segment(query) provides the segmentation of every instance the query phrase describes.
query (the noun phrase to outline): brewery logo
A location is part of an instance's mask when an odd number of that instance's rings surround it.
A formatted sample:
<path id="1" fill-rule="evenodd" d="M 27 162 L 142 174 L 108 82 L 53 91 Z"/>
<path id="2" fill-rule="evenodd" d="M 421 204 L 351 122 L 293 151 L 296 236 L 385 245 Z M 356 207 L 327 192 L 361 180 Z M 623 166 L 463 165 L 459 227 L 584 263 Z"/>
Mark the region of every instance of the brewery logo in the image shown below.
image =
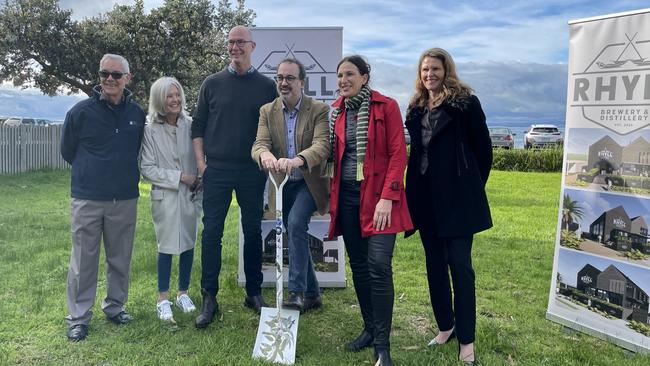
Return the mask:
<path id="1" fill-rule="evenodd" d="M 610 160 L 613 158 L 613 152 L 608 150 L 605 146 L 604 150 L 598 152 L 598 156 L 603 159 Z"/>
<path id="2" fill-rule="evenodd" d="M 612 222 L 614 226 L 618 227 L 616 228 L 624 229 L 626 226 L 626 224 L 624 220 L 620 218 L 614 218 Z"/>
<path id="3" fill-rule="evenodd" d="M 286 58 L 293 58 L 299 60 L 305 67 L 307 76 L 305 82 L 304 93 L 316 99 L 323 101 L 332 101 L 336 99 L 335 90 L 336 81 L 335 70 L 328 71 L 313 55 L 309 50 L 295 50 L 295 43 L 291 45 L 284 43 L 285 49 L 273 50 L 268 53 L 256 67 L 259 72 L 271 78 L 276 74 L 278 65 L 280 61 Z"/>
<path id="4" fill-rule="evenodd" d="M 571 107 L 580 109 L 584 118 L 590 121 L 622 135 L 629 134 L 650 124 L 650 39 L 641 39 L 638 33 L 626 33 L 621 36 L 621 41 L 604 45 L 584 68 L 572 74 L 572 84 Z"/>
<path id="5" fill-rule="evenodd" d="M 580 278 L 583 283 L 587 284 L 591 284 L 593 282 L 592 278 L 586 275 L 584 275 Z"/>

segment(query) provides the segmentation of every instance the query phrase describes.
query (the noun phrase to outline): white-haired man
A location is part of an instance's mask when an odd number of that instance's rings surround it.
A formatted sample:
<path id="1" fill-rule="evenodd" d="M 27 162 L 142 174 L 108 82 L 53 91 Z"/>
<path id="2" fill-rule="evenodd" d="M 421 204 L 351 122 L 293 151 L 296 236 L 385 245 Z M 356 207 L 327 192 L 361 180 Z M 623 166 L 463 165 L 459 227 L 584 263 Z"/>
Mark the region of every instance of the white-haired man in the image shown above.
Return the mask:
<path id="1" fill-rule="evenodd" d="M 102 303 L 102 308 L 108 320 L 116 324 L 125 324 L 133 319 L 124 309 L 128 295 L 129 273 L 135 228 L 139 178 L 138 157 L 145 119 L 145 112 L 132 98 L 131 92 L 124 87 L 130 80 L 128 61 L 120 55 L 106 54 L 101 59 L 98 72 L 100 84 L 95 87 L 93 95 L 87 99 L 76 104 L 66 115 L 61 141 L 61 155 L 72 166 L 71 185 L 71 220 L 72 248 L 67 280 L 68 326 L 67 338 L 72 341 L 80 341 L 86 337 L 96 295 L 100 250 L 100 243 L 103 239 L 106 256 L 106 280 L 107 294 Z"/>

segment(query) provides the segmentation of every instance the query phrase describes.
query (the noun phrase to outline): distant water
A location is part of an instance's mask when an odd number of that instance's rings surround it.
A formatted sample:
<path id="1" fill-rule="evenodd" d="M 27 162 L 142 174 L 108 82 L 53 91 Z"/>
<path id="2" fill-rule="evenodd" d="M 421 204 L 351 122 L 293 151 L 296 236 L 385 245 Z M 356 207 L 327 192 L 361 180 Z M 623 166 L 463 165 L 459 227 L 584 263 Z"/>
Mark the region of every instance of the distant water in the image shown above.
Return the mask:
<path id="1" fill-rule="evenodd" d="M 515 142 L 515 148 L 524 148 L 524 135 L 526 131 L 530 128 L 530 124 L 526 125 L 510 123 L 496 123 L 488 122 L 488 127 L 499 126 L 505 127 L 509 127 L 513 132 L 515 134 L 514 138 Z M 541 124 L 552 124 L 557 126 L 562 134 L 563 139 L 565 137 L 564 128 L 564 123 L 538 123 Z"/>

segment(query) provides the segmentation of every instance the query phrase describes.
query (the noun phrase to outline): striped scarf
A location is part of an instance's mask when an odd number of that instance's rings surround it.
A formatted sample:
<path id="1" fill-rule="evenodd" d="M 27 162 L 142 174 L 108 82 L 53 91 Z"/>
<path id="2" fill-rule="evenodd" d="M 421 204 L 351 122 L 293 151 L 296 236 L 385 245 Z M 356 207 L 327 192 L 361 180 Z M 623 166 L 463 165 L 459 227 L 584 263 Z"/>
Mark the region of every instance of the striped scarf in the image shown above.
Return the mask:
<path id="1" fill-rule="evenodd" d="M 354 109 L 358 109 L 356 129 L 357 164 L 356 169 L 356 177 L 357 181 L 362 181 L 364 177 L 363 174 L 363 166 L 366 153 L 367 139 L 369 120 L 369 106 L 371 93 L 371 89 L 365 84 L 356 96 L 344 99 L 344 103 L 346 110 Z M 330 142 L 333 147 L 335 143 L 334 124 L 343 109 L 339 107 L 332 112 L 330 123 Z M 332 178 L 334 173 L 334 157 L 332 153 L 327 162 L 325 176 Z"/>

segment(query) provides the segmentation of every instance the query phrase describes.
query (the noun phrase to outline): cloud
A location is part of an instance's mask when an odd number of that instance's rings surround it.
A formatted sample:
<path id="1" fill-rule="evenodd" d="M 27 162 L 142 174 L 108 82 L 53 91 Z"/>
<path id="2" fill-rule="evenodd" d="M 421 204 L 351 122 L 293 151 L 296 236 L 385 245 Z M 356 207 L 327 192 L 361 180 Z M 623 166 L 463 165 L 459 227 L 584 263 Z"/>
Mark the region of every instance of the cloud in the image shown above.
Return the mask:
<path id="1" fill-rule="evenodd" d="M 517 61 L 552 64 L 567 62 L 568 20 L 594 16 L 639 8 L 638 2 L 624 0 L 599 4 L 591 1 L 542 0 L 522 2 L 486 1 L 482 2 L 466 1 L 451 2 L 410 0 L 399 1 L 375 0 L 342 1 L 338 0 L 315 0 L 288 7 L 286 1 L 270 0 L 247 0 L 246 5 L 257 12 L 256 26 L 344 26 L 344 53 L 361 53 L 376 60 L 404 64 L 414 62 L 423 50 L 436 46 L 448 49 L 460 62 L 495 61 Z"/>
<path id="2" fill-rule="evenodd" d="M 565 117 L 568 34 L 568 21 L 577 19 L 632 10 L 639 7 L 638 1 L 593 2 L 586 0 L 543 0 L 506 2 L 489 0 L 481 2 L 462 0 L 454 2 L 411 0 L 360 0 L 356 1 L 316 0 L 301 2 L 289 2 L 277 0 L 246 0 L 245 6 L 256 11 L 255 25 L 267 27 L 300 27 L 343 26 L 343 54 L 359 53 L 367 57 L 373 67 L 372 75 L 374 87 L 397 100 L 404 111 L 412 92 L 415 75 L 415 64 L 422 51 L 435 46 L 447 49 L 455 59 L 462 79 L 472 86 L 481 100 L 489 122 L 525 125 L 544 122 L 561 124 Z M 115 4 L 134 4 L 132 0 L 106 0 L 91 2 L 84 0 L 60 0 L 60 7 L 73 10 L 73 19 L 95 16 L 112 9 Z M 144 0 L 145 11 L 160 6 L 164 0 Z"/>
<path id="3" fill-rule="evenodd" d="M 2 86 L 0 89 L 0 116 L 10 117 L 11 116 L 41 118 L 56 120 L 63 120 L 67 111 L 75 104 L 86 97 L 79 96 L 61 96 L 49 97 L 36 90 L 23 90 Z"/>
<path id="4" fill-rule="evenodd" d="M 549 65 L 519 62 L 468 62 L 456 64 L 460 78 L 471 86 L 481 101 L 488 122 L 524 125 L 535 123 L 557 123 L 565 118 L 567 65 Z M 408 101 L 413 92 L 416 75 L 416 65 L 399 65 L 386 62 L 375 62 L 369 58 L 372 69 L 372 87 L 398 100 L 401 110 L 405 112 Z"/>
<path id="5" fill-rule="evenodd" d="M 131 0 L 102 0 L 98 1 L 76 0 L 59 0 L 59 7 L 62 9 L 68 9 L 73 11 L 72 16 L 73 19 L 80 20 L 84 18 L 93 17 L 97 16 L 111 10 L 116 5 L 130 5 L 135 2 Z M 151 1 L 146 1 L 146 3 L 154 3 Z"/>

